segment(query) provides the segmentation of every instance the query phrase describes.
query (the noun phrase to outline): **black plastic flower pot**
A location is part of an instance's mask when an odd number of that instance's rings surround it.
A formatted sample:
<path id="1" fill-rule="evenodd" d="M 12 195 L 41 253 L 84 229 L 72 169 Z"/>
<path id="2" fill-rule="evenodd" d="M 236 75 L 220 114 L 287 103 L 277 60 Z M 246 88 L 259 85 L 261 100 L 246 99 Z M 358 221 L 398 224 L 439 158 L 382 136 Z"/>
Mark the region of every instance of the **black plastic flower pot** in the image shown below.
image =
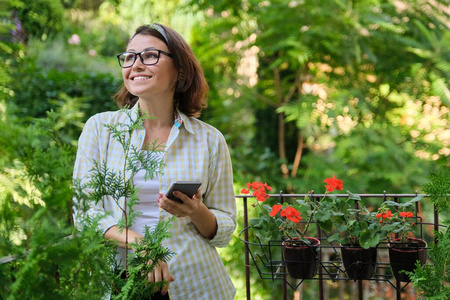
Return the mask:
<path id="1" fill-rule="evenodd" d="M 346 274 L 347 274 L 348 278 L 355 280 L 366 280 L 372 278 L 374 274 L 376 269 L 377 253 L 377 248 L 373 247 L 366 249 L 356 246 L 342 245 L 341 252 Z"/>
<path id="2" fill-rule="evenodd" d="M 317 273 L 317 269 L 319 262 L 318 257 L 318 253 L 320 242 L 317 238 L 307 237 L 310 242 L 309 246 L 303 242 L 296 240 L 283 240 L 283 250 L 284 258 L 288 273 L 292 278 L 299 279 L 304 279 L 313 278 Z"/>
<path id="3" fill-rule="evenodd" d="M 389 255 L 390 263 L 393 274 L 396 279 L 403 282 L 407 282 L 411 281 L 408 275 L 404 273 L 404 271 L 413 272 L 416 267 L 415 265 L 418 260 L 422 266 L 425 265 L 427 257 L 427 244 L 424 240 L 415 238 L 408 238 L 407 243 L 401 243 L 399 239 L 395 239 L 393 243 L 389 243 Z"/>

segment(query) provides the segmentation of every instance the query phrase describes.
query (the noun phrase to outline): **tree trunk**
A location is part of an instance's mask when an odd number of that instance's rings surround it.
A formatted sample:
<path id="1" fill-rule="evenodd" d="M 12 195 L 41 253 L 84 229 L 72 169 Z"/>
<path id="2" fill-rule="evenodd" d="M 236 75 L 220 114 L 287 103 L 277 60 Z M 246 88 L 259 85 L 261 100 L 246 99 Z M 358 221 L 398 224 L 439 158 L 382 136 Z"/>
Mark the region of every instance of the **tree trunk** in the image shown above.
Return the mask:
<path id="1" fill-rule="evenodd" d="M 287 161 L 285 145 L 285 121 L 284 123 L 285 114 L 282 112 L 278 114 L 278 143 L 279 157 L 283 162 L 281 166 L 281 171 L 284 178 L 287 178 L 289 175 L 289 171 L 286 163 Z M 277 107 L 281 107 L 284 103 L 283 98 L 283 93 L 281 85 L 281 80 L 279 68 L 275 67 L 274 70 L 274 79 L 276 91 L 277 103 Z"/>
<path id="2" fill-rule="evenodd" d="M 298 139 L 297 143 L 297 147 L 296 154 L 294 159 L 293 166 L 291 173 L 291 177 L 295 177 L 297 175 L 297 171 L 298 171 L 302 156 L 303 149 L 304 145 L 304 138 L 303 133 L 300 133 Z"/>

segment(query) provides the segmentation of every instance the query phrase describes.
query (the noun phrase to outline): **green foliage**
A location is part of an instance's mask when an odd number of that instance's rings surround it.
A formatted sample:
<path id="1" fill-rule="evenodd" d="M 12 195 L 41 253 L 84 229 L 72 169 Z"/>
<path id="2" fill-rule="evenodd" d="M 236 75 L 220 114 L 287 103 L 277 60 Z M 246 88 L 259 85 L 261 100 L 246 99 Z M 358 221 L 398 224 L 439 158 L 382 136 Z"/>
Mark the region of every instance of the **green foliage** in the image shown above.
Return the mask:
<path id="1" fill-rule="evenodd" d="M 427 299 L 439 300 L 448 299 L 450 296 L 450 270 L 449 266 L 450 262 L 450 223 L 448 219 L 444 221 L 446 228 L 440 231 L 434 232 L 435 238 L 435 242 L 429 251 L 429 256 L 431 263 L 424 266 L 417 264 L 414 272 L 408 273 L 415 288 Z M 422 189 L 428 194 L 431 201 L 442 215 L 448 217 L 450 209 L 449 196 L 449 177 L 450 173 L 446 166 L 432 172 L 428 177 L 429 181 Z"/>
<path id="2" fill-rule="evenodd" d="M 429 181 L 423 187 L 423 191 L 428 194 L 430 199 L 432 203 L 436 205 L 438 211 L 443 212 L 450 212 L 450 171 L 448 167 L 444 166 L 438 170 L 432 171 L 429 176 Z"/>
<path id="3" fill-rule="evenodd" d="M 30 217 L 35 211 L 26 204 L 16 204 L 18 198 L 31 203 L 39 202 L 41 192 L 58 194 L 66 202 L 66 181 L 53 180 L 60 192 L 39 182 L 63 172 L 64 164 L 58 164 L 52 159 L 62 153 L 50 149 L 48 138 L 41 134 L 34 136 L 27 127 L 32 117 L 44 118 L 50 109 L 59 114 L 57 123 L 59 140 L 72 150 L 86 117 L 97 112 L 116 109 L 111 97 L 118 85 L 114 54 L 121 51 L 137 25 L 157 21 L 171 25 L 188 39 L 201 63 L 211 88 L 208 108 L 201 118 L 222 130 L 230 147 L 236 185 L 255 180 L 270 182 L 278 190 L 297 192 L 321 189 L 317 185 L 323 178 L 336 174 L 346 182 L 345 188 L 360 192 L 411 192 L 423 185 L 430 171 L 448 166 L 445 137 L 448 125 L 450 41 L 447 20 L 446 1 L 381 2 L 377 0 L 349 1 L 232 1 L 224 0 L 202 1 L 134 1 L 130 0 L 84 1 L 73 0 L 47 1 L 0 0 L 1 25 L 0 110 L 2 121 L 7 106 L 9 115 L 0 128 L 1 200 L 3 204 L 0 215 L 12 217 L 1 221 L 0 228 L 10 228 L 8 238 L 1 241 L 0 248 L 7 256 L 14 243 L 10 240 L 24 234 L 13 218 Z M 242 242 L 235 237 L 227 249 L 220 252 L 234 278 L 243 278 Z M 279 282 L 251 279 L 260 286 L 253 296 L 270 297 L 270 288 L 279 293 Z M 423 187 L 426 193 L 443 190 L 445 183 Z M 37 151 L 22 149 L 28 139 L 40 147 Z M 67 40 L 74 34 L 80 35 L 80 45 L 68 45 Z M 450 206 L 445 198 L 431 198 L 446 205 L 437 205 L 441 211 Z M 286 157 L 281 157 L 279 139 L 283 133 Z M 32 184 L 26 174 L 28 167 L 36 174 Z M 60 208 L 65 207 L 48 196 L 47 202 Z M 26 159 L 35 159 L 38 165 L 24 164 Z M 300 153 L 301 159 L 297 167 L 293 158 Z M 61 215 L 66 223 L 69 215 L 65 210 Z M 19 19 L 24 30 L 17 30 L 16 24 Z M 280 173 L 283 164 L 290 173 Z M 56 171 L 43 170 L 47 164 Z M 96 56 L 90 56 L 88 50 L 95 50 Z M 67 10 L 62 14 L 60 1 Z"/>
<path id="4" fill-rule="evenodd" d="M 136 117 L 131 115 L 132 111 L 127 108 L 120 110 L 126 114 L 130 120 L 130 124 L 124 123 L 105 124 L 111 134 L 112 138 L 119 142 L 123 148 L 125 158 L 124 160 L 123 171 L 115 171 L 108 169 L 106 161 L 98 162 L 94 160 L 91 172 L 91 180 L 87 183 L 85 187 L 81 186 L 82 189 L 86 188 L 93 192 L 83 197 L 97 203 L 107 196 L 111 197 L 124 214 L 124 222 L 120 228 L 127 230 L 134 221 L 136 214 L 133 209 L 133 205 L 139 200 L 137 197 L 137 189 L 134 184 L 133 178 L 141 169 L 146 171 L 144 178 L 152 180 L 164 163 L 156 158 L 155 151 L 161 151 L 161 145 L 156 143 L 146 145 L 148 151 L 141 151 L 141 148 L 131 145 L 131 135 L 133 131 L 142 126 L 142 121 L 151 117 L 147 116 L 141 116 Z M 123 205 L 120 203 L 122 198 L 126 199 Z"/>
<path id="5" fill-rule="evenodd" d="M 155 286 L 156 287 L 161 290 L 166 282 L 162 281 L 149 284 L 147 276 L 160 261 L 168 261 L 174 254 L 174 252 L 160 246 L 164 239 L 170 237 L 168 230 L 169 222 L 159 222 L 153 230 L 146 226 L 145 231 L 144 238 L 136 243 L 131 243 L 131 245 L 134 249 L 135 252 L 129 254 L 128 278 L 125 282 L 122 278 L 116 277 L 113 285 L 115 289 L 122 291 L 119 295 L 113 297 L 113 299 L 121 299 L 125 300 L 130 299 L 143 299 L 154 293 Z"/>
<path id="6" fill-rule="evenodd" d="M 422 196 L 418 196 L 408 201 L 402 203 L 398 203 L 393 201 L 386 201 L 376 210 L 370 212 L 368 208 L 362 204 L 360 196 L 347 191 L 349 195 L 348 199 L 333 197 L 329 207 L 332 215 L 332 223 L 334 228 L 337 232 L 329 237 L 328 241 L 333 242 L 337 242 L 343 245 L 361 246 L 366 249 L 377 246 L 384 239 L 389 239 L 394 233 L 399 234 L 401 243 L 405 243 L 409 235 L 414 229 L 412 216 L 406 217 L 401 216 L 397 210 L 392 215 L 389 206 L 394 207 L 404 212 L 406 208 L 412 206 L 422 199 Z M 386 219 L 382 214 L 387 214 Z M 357 207 L 355 207 L 355 201 L 357 201 Z"/>
<path id="7" fill-rule="evenodd" d="M 73 146 L 61 139 L 60 134 L 63 127 L 60 122 L 61 115 L 50 111 L 47 119 L 35 119 L 32 125 L 24 128 L 17 124 L 18 120 L 13 117 L 7 118 L 4 122 L 0 122 L 2 147 L 3 158 L 0 162 L 2 169 L 2 174 L 6 176 L 12 176 L 12 180 L 17 180 L 16 184 L 12 186 L 4 185 L 8 194 L 13 193 L 25 198 L 36 205 L 45 205 L 50 212 L 58 212 L 61 219 L 69 223 L 69 206 L 71 195 L 71 179 L 75 150 Z M 10 172 L 11 169 L 17 169 L 18 173 Z M 27 189 L 29 183 L 33 188 Z M 23 182 L 22 187 L 18 183 Z"/>
<path id="8" fill-rule="evenodd" d="M 64 19 L 64 12 L 63 7 L 60 1 L 47 0 L 25 1 L 16 0 L 11 3 L 13 11 L 17 14 L 18 20 L 20 20 L 22 30 L 20 34 L 23 41 L 27 41 L 29 37 L 36 37 L 40 39 L 45 40 L 49 37 L 54 35 L 62 30 Z"/>
<path id="9" fill-rule="evenodd" d="M 15 123 L 15 118 L 9 119 L 7 131 L 5 122 L 0 123 L 3 129 L 0 138 L 5 145 L 2 149 L 2 178 L 8 176 L 9 168 L 21 166 L 21 174 L 15 176 L 24 178 L 30 188 L 2 183 L 1 189 L 4 193 L 0 199 L 0 257 L 0 277 L 2 284 L 0 295 L 2 299 L 32 299 L 36 298 L 57 299 L 82 299 L 88 297 L 100 298 L 111 291 L 113 282 L 112 262 L 115 258 L 116 244 L 105 240 L 102 233 L 97 231 L 97 223 L 102 216 L 90 219 L 77 230 L 70 223 L 72 194 L 71 183 L 75 148 L 61 139 L 58 132 L 65 127 L 58 126 L 62 113 L 49 112 L 47 119 L 36 119 L 34 124 L 26 129 Z M 146 230 L 145 238 L 135 246 L 138 251 L 130 256 L 129 282 L 123 278 L 121 282 L 114 281 L 115 286 L 121 289 L 117 297 L 121 299 L 138 299 L 143 292 L 153 291 L 153 287 L 164 283 L 148 284 L 146 275 L 160 259 L 167 260 L 173 253 L 161 246 L 161 241 L 168 236 L 167 226 L 170 222 L 161 222 L 154 231 Z M 125 227 L 130 227 L 133 217 L 132 204 L 137 201 L 135 188 L 131 183 L 122 180 L 115 186 L 108 182 L 110 172 L 106 169 L 104 173 L 99 173 L 89 185 L 99 194 L 107 195 L 102 187 L 111 186 L 117 190 L 110 192 L 117 195 L 119 190 L 123 190 L 124 195 L 134 195 L 129 203 L 130 218 Z M 139 160 L 147 171 L 148 177 L 154 175 L 159 166 L 146 150 L 147 155 L 128 159 L 127 162 L 134 164 Z M 123 136 L 124 131 L 120 131 L 119 126 L 111 128 L 117 138 Z M 127 135 L 142 121 L 142 117 L 128 127 Z M 124 140 L 130 155 L 137 151 Z M 136 173 L 138 168 L 131 166 L 124 169 Z M 88 202 L 83 202 L 83 206 L 87 206 Z M 78 196 L 83 194 L 76 190 Z M 156 262 L 148 265 L 149 261 Z"/>
<path id="10" fill-rule="evenodd" d="M 46 111 L 65 107 L 70 110 L 71 116 L 68 111 L 67 117 L 78 123 L 78 131 L 71 138 L 76 139 L 79 134 L 82 125 L 90 115 L 107 110 L 112 110 L 117 107 L 112 98 L 112 94 L 117 91 L 119 83 L 117 79 L 109 74 L 93 73 L 84 73 L 80 74 L 71 72 L 62 72 L 52 69 L 48 70 L 36 68 L 31 60 L 21 66 L 14 74 L 15 80 L 11 87 L 14 91 L 14 96 L 11 100 L 17 107 L 17 113 L 25 117 L 23 120 L 28 121 L 27 117 L 37 118 L 45 116 Z"/>
<path id="11" fill-rule="evenodd" d="M 440 162 L 417 156 L 423 149 L 423 144 L 411 136 L 411 126 L 405 126 L 404 118 L 410 115 L 403 107 L 418 96 L 423 102 L 416 107 L 422 112 L 412 117 L 421 137 L 427 133 L 419 123 L 427 117 L 422 109 L 430 97 L 436 95 L 427 86 L 442 86 L 442 82 L 448 82 L 443 61 L 448 61 L 448 50 L 440 51 L 447 42 L 445 25 L 437 8 L 418 1 L 409 2 L 401 9 L 392 4 L 375 1 L 361 1 L 357 3 L 329 1 L 288 2 L 284 1 L 249 1 L 244 4 L 231 1 L 195 2 L 199 8 L 205 10 L 206 21 L 196 31 L 202 31 L 195 45 L 206 55 L 200 57 L 208 75 L 212 80 L 213 96 L 209 106 L 235 111 L 240 121 L 218 124 L 226 132 L 230 132 L 229 138 L 233 147 L 270 148 L 281 160 L 263 163 L 271 166 L 262 172 L 271 173 L 285 163 L 288 170 L 294 169 L 293 156 L 302 154 L 298 172 L 284 173 L 284 190 L 296 191 L 334 173 L 348 180 L 351 189 L 361 191 L 382 191 L 403 192 L 418 188 L 424 183 L 424 175 Z M 413 48 L 430 49 L 439 63 L 430 63 L 409 50 Z M 444 148 L 443 135 L 433 141 L 434 146 L 425 150 L 432 156 Z M 283 116 L 288 124 L 281 126 L 274 111 Z M 253 75 L 243 75 L 242 68 L 255 69 Z M 249 76 L 256 77 L 256 85 L 248 84 Z M 280 133 L 285 135 L 284 145 L 280 143 Z M 243 124 L 244 130 L 229 129 Z M 280 157 L 283 146 L 286 152 L 286 158 Z M 244 161 L 253 161 L 250 152 Z M 440 109 L 445 103 L 445 97 L 441 97 Z M 421 167 L 413 167 L 412 160 Z M 296 147 L 302 141 L 302 150 Z M 253 131 L 246 129 L 253 124 Z M 250 58 L 256 60 L 252 66 Z M 435 66 L 444 66 L 441 70 Z M 252 173 L 257 177 L 262 174 Z"/>
<path id="12" fill-rule="evenodd" d="M 121 232 L 125 231 L 127 239 L 129 229 L 134 222 L 139 213 L 132 208 L 139 201 L 137 194 L 138 190 L 134 184 L 133 177 L 141 170 L 145 170 L 145 179 L 154 178 L 163 165 L 154 152 L 161 150 L 161 145 L 156 143 L 146 145 L 147 151 L 142 151 L 131 144 L 131 135 L 134 130 L 141 128 L 144 120 L 151 118 L 139 111 L 137 116 L 132 115 L 132 110 L 125 108 L 120 111 L 128 116 L 129 122 L 124 123 L 104 124 L 110 132 L 112 138 L 119 142 L 123 149 L 125 158 L 121 172 L 109 169 L 106 161 L 101 162 L 93 161 L 93 167 L 90 171 L 91 175 L 90 180 L 84 184 L 76 184 L 77 201 L 75 218 L 79 219 L 81 223 L 86 222 L 90 225 L 91 217 L 87 212 L 91 203 L 96 204 L 107 196 L 111 197 L 123 214 L 117 225 Z M 164 280 L 160 282 L 148 282 L 148 275 L 159 262 L 168 260 L 174 253 L 161 245 L 163 239 L 169 237 L 168 228 L 170 221 L 160 221 L 153 231 L 146 227 L 144 238 L 134 243 L 126 240 L 125 251 L 132 248 L 134 252 L 126 256 L 125 263 L 125 279 L 117 268 L 113 286 L 114 298 L 119 299 L 142 299 L 142 296 L 152 294 L 166 283 Z"/>
<path id="13" fill-rule="evenodd" d="M 256 238 L 260 241 L 261 244 L 267 245 L 270 241 L 274 241 L 281 240 L 281 233 L 279 229 L 280 224 L 277 224 L 273 217 L 269 216 L 270 211 L 271 213 L 272 207 L 265 204 L 258 204 L 254 207 L 258 207 L 260 212 L 259 212 L 257 217 L 249 220 L 249 222 L 252 228 L 252 232 Z"/>
<path id="14" fill-rule="evenodd" d="M 65 36 L 60 36 L 44 43 L 34 39 L 30 41 L 25 58 L 31 68 L 35 62 L 36 69 L 53 70 L 66 73 L 69 72 L 80 74 L 109 74 L 119 77 L 121 70 L 117 63 L 116 55 L 119 50 L 123 48 L 123 43 L 120 45 L 112 45 L 101 43 L 102 44 L 93 43 L 93 34 L 80 34 L 80 36 L 74 34 L 65 38 Z M 106 47 L 110 52 L 112 47 L 114 52 L 108 55 L 102 56 L 97 53 L 104 50 L 100 47 Z M 78 36 L 81 44 L 70 44 L 69 42 L 74 36 Z"/>
<path id="15" fill-rule="evenodd" d="M 17 119 L 4 115 L 0 123 L 2 144 L 1 177 L 8 180 L 2 182 L 0 188 L 2 192 L 0 200 L 0 254 L 3 258 L 0 267 L 0 276 L 2 280 L 0 295 L 2 299 L 31 299 L 38 298 L 59 299 L 63 298 L 82 299 L 88 296 L 100 297 L 108 291 L 108 285 L 92 285 L 92 280 L 108 283 L 110 263 L 107 255 L 112 255 L 111 247 L 104 243 L 103 237 L 92 227 L 85 227 L 78 233 L 70 223 L 71 176 L 75 150 L 73 146 L 62 141 L 59 135 L 61 128 L 57 128 L 60 116 L 56 113 L 49 113 L 48 118 L 36 120 L 30 127 L 24 128 L 17 124 Z"/>
<path id="16" fill-rule="evenodd" d="M 449 228 L 444 232 L 435 232 L 435 236 L 437 240 L 437 243 L 433 245 L 429 251 L 429 257 L 433 263 L 422 266 L 417 261 L 415 272 L 408 272 L 413 285 L 421 294 L 424 298 L 431 300 L 440 300 L 449 299 L 450 295 L 450 270 L 449 266 L 450 262 L 450 230 Z"/>
<path id="17" fill-rule="evenodd" d="M 377 225 L 378 221 L 360 201 L 361 200 L 359 196 L 348 191 L 350 197 L 346 199 L 335 197 L 331 197 L 332 201 L 332 211 L 334 228 L 337 232 L 328 238 L 328 242 L 337 242 L 340 244 L 345 245 L 360 246 L 366 249 L 377 246 L 383 236 L 381 232 L 378 231 L 373 227 Z M 358 201 L 358 207 L 355 209 L 355 201 Z"/>
<path id="18" fill-rule="evenodd" d="M 295 193 L 312 190 L 320 190 L 316 183 L 334 174 L 345 181 L 345 189 L 360 193 L 411 192 L 420 188 L 426 181 L 426 174 L 441 165 L 448 165 L 444 131 L 448 124 L 448 103 L 445 99 L 449 76 L 445 71 L 448 60 L 448 27 L 443 20 L 449 19 L 444 9 L 446 1 L 437 1 L 434 6 L 424 1 L 407 1 L 403 7 L 398 7 L 398 3 L 369 0 L 359 1 L 217 1 L 190 1 L 191 5 L 203 13 L 205 19 L 193 28 L 193 43 L 211 87 L 209 107 L 202 117 L 224 132 L 231 149 L 236 186 L 241 186 L 250 181 L 270 182 L 274 190 Z M 229 246 L 228 261 L 237 261 L 242 244 L 236 243 Z M 298 170 L 292 174 L 296 154 L 301 154 Z M 278 121 L 279 115 L 285 120 L 284 129 Z M 280 157 L 280 150 L 284 147 L 286 158 Z M 284 164 L 289 172 L 282 173 L 280 167 Z M 285 137 L 284 145 L 278 141 L 283 133 Z M 257 79 L 250 85 L 250 78 Z M 431 110 L 442 113 L 430 114 Z M 263 292 L 254 292 L 254 297 Z"/>
<path id="19" fill-rule="evenodd" d="M 69 227 L 57 216 L 42 207 L 32 212 L 31 217 L 21 228 L 27 233 L 27 239 L 20 245 L 16 245 L 11 252 L 14 256 L 14 261 L 0 265 L 0 272 L 2 279 L 2 288 L 0 294 L 3 299 L 69 299 L 82 299 L 86 297 L 100 297 L 109 291 L 109 284 L 93 285 L 91 281 L 104 282 L 110 282 L 107 271 L 109 267 L 108 254 L 112 256 L 112 252 L 104 242 L 103 236 L 91 228 L 86 228 L 80 233 Z"/>

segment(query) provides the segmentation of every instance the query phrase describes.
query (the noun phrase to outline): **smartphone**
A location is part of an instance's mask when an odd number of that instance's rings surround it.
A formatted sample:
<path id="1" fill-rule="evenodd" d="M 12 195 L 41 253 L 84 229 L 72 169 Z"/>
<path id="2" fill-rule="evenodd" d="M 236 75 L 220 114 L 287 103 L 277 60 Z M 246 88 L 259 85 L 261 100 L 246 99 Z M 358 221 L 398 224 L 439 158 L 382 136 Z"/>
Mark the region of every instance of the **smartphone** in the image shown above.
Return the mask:
<path id="1" fill-rule="evenodd" d="M 182 200 L 177 197 L 173 194 L 174 191 L 178 191 L 185 194 L 189 197 L 192 198 L 196 192 L 197 192 L 201 185 L 201 182 L 195 181 L 179 181 L 174 183 L 173 183 L 166 194 L 167 198 L 180 203 L 183 203 Z"/>

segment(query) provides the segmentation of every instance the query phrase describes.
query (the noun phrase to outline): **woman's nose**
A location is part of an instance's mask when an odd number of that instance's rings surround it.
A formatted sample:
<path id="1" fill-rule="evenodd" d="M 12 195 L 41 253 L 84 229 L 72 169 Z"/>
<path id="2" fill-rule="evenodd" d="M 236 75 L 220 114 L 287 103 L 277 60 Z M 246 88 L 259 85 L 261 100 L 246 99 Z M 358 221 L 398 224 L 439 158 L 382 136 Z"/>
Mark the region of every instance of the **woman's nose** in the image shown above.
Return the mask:
<path id="1" fill-rule="evenodd" d="M 134 71 L 135 70 L 141 70 L 145 68 L 145 65 L 142 63 L 141 58 L 142 57 L 138 56 L 132 67 Z"/>

